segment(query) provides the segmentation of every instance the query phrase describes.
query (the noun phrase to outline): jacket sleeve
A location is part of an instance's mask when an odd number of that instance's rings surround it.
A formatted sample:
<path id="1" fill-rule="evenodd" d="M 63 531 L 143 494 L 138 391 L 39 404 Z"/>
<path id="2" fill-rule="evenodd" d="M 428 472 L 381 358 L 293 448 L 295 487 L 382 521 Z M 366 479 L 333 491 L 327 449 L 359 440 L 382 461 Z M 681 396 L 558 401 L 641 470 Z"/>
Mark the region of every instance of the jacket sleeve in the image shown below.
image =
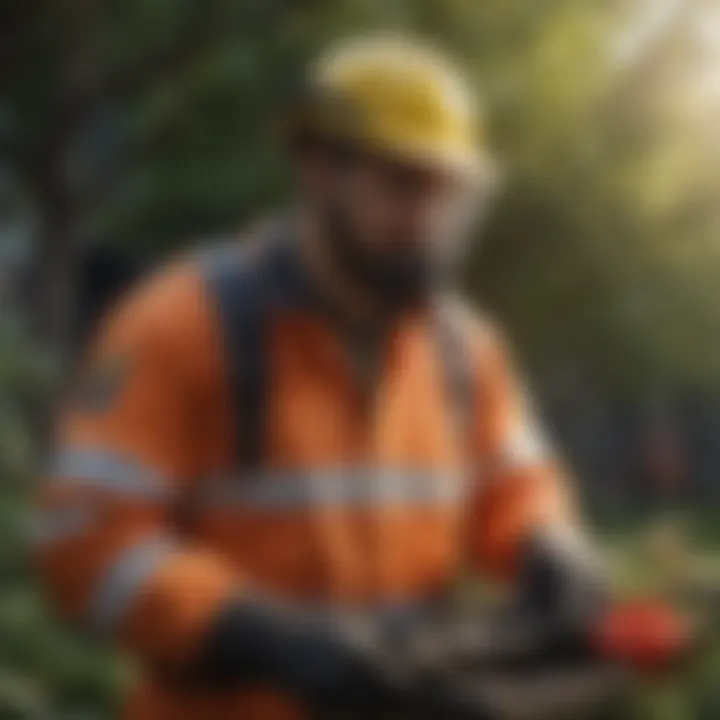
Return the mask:
<path id="1" fill-rule="evenodd" d="M 498 580 L 513 580 L 521 563 L 523 550 L 535 535 L 547 533 L 564 537 L 576 535 L 577 523 L 573 493 L 561 463 L 553 452 L 534 414 L 525 390 L 514 369 L 503 344 L 497 334 L 487 332 L 477 350 L 480 368 L 476 385 L 477 426 L 473 441 L 475 467 L 466 536 L 466 545 L 470 566 Z"/>
<path id="2" fill-rule="evenodd" d="M 172 330 L 180 323 L 192 324 L 199 310 L 195 278 L 182 274 L 130 302 L 111 319 L 81 372 L 60 419 L 56 447 L 39 497 L 35 533 L 36 552 L 41 578 L 54 605 L 67 618 L 102 635 L 114 637 L 121 644 L 147 660 L 174 663 L 189 658 L 217 608 L 237 588 L 237 574 L 221 557 L 179 539 L 173 528 L 177 500 L 196 471 L 192 422 L 195 399 L 187 377 L 185 357 L 198 352 L 198 347 L 178 347 L 179 335 Z"/>

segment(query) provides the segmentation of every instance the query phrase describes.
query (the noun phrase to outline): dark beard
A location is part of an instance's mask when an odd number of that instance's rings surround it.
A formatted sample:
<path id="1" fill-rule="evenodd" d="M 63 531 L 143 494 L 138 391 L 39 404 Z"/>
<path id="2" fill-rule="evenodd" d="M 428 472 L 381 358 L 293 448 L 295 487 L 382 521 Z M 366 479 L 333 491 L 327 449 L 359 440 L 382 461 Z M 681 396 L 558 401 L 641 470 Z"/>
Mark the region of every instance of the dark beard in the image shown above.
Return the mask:
<path id="1" fill-rule="evenodd" d="M 421 306 L 430 299 L 441 284 L 445 274 L 441 265 L 435 258 L 420 252 L 404 251 L 391 254 L 378 254 L 367 250 L 337 213 L 326 215 L 325 245 L 331 261 L 343 278 L 374 299 L 390 312 Z"/>

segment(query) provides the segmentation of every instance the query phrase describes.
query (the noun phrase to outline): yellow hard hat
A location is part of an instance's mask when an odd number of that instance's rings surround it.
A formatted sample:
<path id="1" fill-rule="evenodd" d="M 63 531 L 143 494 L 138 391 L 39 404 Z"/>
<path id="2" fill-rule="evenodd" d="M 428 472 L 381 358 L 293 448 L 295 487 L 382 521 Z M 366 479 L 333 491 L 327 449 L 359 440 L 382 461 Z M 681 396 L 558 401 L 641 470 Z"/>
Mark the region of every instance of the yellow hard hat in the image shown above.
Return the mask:
<path id="1" fill-rule="evenodd" d="M 490 165 L 485 149 L 478 108 L 470 88 L 450 61 L 439 51 L 422 43 L 398 36 L 373 36 L 342 43 L 321 56 L 311 65 L 303 98 L 291 116 L 290 127 L 297 131 L 345 141 L 407 161 L 469 175 L 479 175 L 489 171 Z"/>

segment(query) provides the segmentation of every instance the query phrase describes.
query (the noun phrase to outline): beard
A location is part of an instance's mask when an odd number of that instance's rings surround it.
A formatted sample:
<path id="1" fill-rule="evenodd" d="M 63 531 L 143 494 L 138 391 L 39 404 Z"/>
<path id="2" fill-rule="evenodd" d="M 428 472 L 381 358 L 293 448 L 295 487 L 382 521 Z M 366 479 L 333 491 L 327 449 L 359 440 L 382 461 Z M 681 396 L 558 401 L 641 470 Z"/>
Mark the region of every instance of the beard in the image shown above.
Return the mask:
<path id="1" fill-rule="evenodd" d="M 392 250 L 374 251 L 360 238 L 342 212 L 335 210 L 325 213 L 325 245 L 331 261 L 341 276 L 391 312 L 417 307 L 427 303 L 442 285 L 449 274 L 450 263 L 425 248 L 433 245 L 416 242 L 407 242 L 399 238 Z"/>

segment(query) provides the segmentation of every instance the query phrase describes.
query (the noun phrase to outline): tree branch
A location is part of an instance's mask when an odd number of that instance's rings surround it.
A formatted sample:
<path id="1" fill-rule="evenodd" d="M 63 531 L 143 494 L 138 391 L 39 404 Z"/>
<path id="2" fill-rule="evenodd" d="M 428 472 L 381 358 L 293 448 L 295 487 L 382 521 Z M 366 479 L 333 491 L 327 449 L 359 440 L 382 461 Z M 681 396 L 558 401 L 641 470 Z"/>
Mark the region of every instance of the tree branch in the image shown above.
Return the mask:
<path id="1" fill-rule="evenodd" d="M 109 74 L 100 83 L 99 92 L 108 97 L 121 99 L 142 94 L 159 84 L 182 74 L 196 63 L 221 41 L 230 37 L 237 31 L 237 26 L 221 13 L 197 25 L 190 22 L 190 27 L 183 31 L 171 46 L 147 52 L 143 57 L 126 67 Z"/>
<path id="2" fill-rule="evenodd" d="M 218 3 L 198 4 L 206 10 L 202 15 L 189 18 L 186 26 L 173 43 L 168 47 L 147 52 L 144 56 L 126 67 L 110 72 L 101 83 L 100 90 L 105 96 L 123 98 L 140 95 L 158 84 L 179 76 L 199 61 L 210 51 L 226 40 L 251 32 L 254 38 L 272 26 L 287 6 L 285 0 L 258 0 L 254 3 L 248 2 L 243 4 L 244 17 L 238 17 L 234 13 L 238 6 L 231 2 L 218 10 Z M 207 8 L 212 8 L 208 13 Z"/>

